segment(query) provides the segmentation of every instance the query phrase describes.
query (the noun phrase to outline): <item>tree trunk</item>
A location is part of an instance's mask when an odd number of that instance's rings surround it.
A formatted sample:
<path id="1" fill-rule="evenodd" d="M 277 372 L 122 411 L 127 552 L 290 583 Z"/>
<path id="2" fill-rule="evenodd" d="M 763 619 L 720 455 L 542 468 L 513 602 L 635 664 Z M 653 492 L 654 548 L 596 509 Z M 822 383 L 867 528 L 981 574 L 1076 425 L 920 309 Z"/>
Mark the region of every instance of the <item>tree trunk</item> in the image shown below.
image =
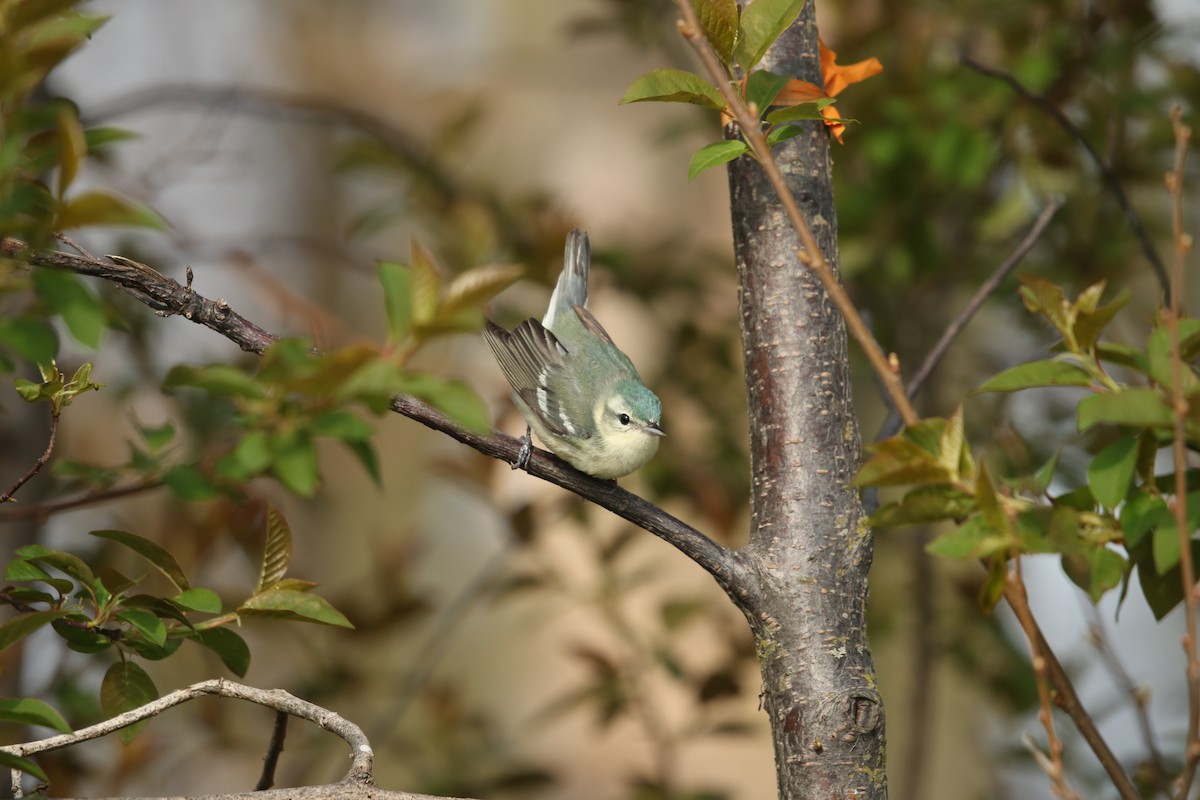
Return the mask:
<path id="1" fill-rule="evenodd" d="M 752 482 L 752 519 L 749 544 L 741 553 L 758 574 L 761 600 L 751 612 L 763 678 L 764 699 L 773 733 L 781 800 L 880 799 L 887 793 L 884 753 L 884 717 L 866 637 L 865 608 L 873 543 L 856 490 L 849 484 L 860 463 L 860 438 L 852 402 L 846 331 L 817 278 L 797 259 L 798 240 L 760 166 L 745 156 L 730 165 L 731 204 L 750 415 Z M 837 268 L 836 227 L 828 136 L 824 126 L 813 122 L 809 130 L 776 149 L 777 160 L 831 266 Z M 771 71 L 821 84 L 816 25 L 811 1 L 795 25 L 778 40 L 762 65 Z"/>

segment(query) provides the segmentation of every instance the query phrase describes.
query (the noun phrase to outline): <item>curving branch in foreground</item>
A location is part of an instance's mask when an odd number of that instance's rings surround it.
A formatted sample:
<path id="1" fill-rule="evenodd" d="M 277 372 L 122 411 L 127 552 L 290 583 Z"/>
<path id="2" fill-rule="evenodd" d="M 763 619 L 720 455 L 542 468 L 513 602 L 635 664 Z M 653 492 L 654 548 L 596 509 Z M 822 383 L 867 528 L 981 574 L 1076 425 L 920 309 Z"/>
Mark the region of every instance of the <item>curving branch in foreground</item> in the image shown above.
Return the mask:
<path id="1" fill-rule="evenodd" d="M 296 717 L 311 722 L 341 738 L 351 749 L 351 766 L 345 777 L 335 784 L 190 798 L 190 800 L 261 800 L 322 800 L 338 798 L 372 800 L 456 800 L 452 798 L 436 798 L 426 795 L 382 790 L 375 786 L 373 776 L 374 752 L 366 736 L 358 726 L 330 710 L 298 698 L 283 690 L 263 690 L 222 679 L 216 679 L 198 683 L 175 691 L 143 706 L 81 730 L 32 742 L 0 747 L 0 751 L 23 757 L 59 749 L 103 737 L 155 716 L 177 705 L 206 696 L 218 696 L 248 701 L 274 710 L 279 714 Z M 185 800 L 181 798 L 160 798 L 160 800 Z"/>
<path id="2" fill-rule="evenodd" d="M 149 266 L 113 254 L 103 259 L 57 251 L 30 249 L 25 242 L 8 236 L 0 239 L 0 254 L 37 267 L 61 269 L 110 281 L 163 317 L 178 315 L 209 328 L 251 353 L 261 354 L 279 338 L 237 313 L 225 299 L 209 300 L 192 289 L 190 276 L 185 286 Z M 671 544 L 709 572 L 740 609 L 747 611 L 755 606 L 761 589 L 743 557 L 649 502 L 619 487 L 615 482 L 597 479 L 578 471 L 547 452 L 535 449 L 528 465 L 528 473 L 566 489 L 626 519 Z M 411 397 L 395 397 L 392 407 L 396 412 L 447 435 L 485 455 L 515 463 L 521 442 L 500 432 L 482 435 L 468 431 L 429 405 Z"/>

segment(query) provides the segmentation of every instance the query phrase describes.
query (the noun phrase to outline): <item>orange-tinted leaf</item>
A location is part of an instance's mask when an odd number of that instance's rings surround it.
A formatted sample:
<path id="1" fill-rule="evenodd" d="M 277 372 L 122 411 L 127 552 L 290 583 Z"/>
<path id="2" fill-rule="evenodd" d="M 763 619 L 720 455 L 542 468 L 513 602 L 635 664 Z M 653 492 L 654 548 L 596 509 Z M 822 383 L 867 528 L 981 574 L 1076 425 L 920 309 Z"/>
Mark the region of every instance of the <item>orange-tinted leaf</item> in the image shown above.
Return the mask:
<path id="1" fill-rule="evenodd" d="M 836 63 L 837 54 L 826 47 L 823 41 L 819 39 L 820 58 L 825 89 L 829 96 L 836 96 L 849 85 L 863 81 L 882 72 L 883 68 L 878 59 L 874 57 L 848 65 L 840 65 Z"/>

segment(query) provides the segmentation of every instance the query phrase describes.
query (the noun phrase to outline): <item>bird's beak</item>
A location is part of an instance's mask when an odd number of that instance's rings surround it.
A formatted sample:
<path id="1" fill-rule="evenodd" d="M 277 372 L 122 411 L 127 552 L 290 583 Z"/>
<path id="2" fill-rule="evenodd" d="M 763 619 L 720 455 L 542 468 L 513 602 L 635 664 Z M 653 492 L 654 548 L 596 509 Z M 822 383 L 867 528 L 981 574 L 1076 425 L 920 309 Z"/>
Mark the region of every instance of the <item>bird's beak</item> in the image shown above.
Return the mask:
<path id="1" fill-rule="evenodd" d="M 658 423 L 652 422 L 646 424 L 643 428 L 644 432 L 657 436 L 666 436 L 665 432 L 660 428 Z"/>

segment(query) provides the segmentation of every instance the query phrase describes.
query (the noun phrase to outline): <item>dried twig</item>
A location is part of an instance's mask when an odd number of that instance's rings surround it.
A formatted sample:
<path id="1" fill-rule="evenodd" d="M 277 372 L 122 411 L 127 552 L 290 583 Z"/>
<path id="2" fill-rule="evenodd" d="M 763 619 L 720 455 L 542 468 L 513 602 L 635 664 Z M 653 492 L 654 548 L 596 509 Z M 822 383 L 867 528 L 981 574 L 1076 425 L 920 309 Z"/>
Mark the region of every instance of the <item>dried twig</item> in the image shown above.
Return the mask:
<path id="1" fill-rule="evenodd" d="M 264 757 L 263 771 L 258 782 L 255 787 L 255 791 L 261 791 L 269 789 L 274 786 L 276 770 L 279 758 L 284 748 L 289 716 L 286 712 L 277 711 L 272 733 L 267 752 Z"/>
<path id="2" fill-rule="evenodd" d="M 20 477 L 17 482 L 2 494 L 0 494 L 0 504 L 8 503 L 15 494 L 21 487 L 38 473 L 49 460 L 55 445 L 60 415 L 58 411 L 53 411 L 51 415 L 49 439 L 46 449 L 25 474 Z"/>
<path id="3" fill-rule="evenodd" d="M 1184 290 L 1184 266 L 1192 242 L 1183 229 L 1183 202 L 1182 197 L 1184 170 L 1191 131 L 1182 121 L 1182 110 L 1176 105 L 1171 114 L 1176 143 L 1173 171 L 1166 173 L 1166 183 L 1173 200 L 1172 222 L 1175 245 L 1170 297 L 1170 308 L 1163 314 L 1170 340 L 1172 410 L 1174 419 L 1174 448 L 1175 492 L 1172 504 L 1179 538 L 1181 573 L 1186 625 L 1182 643 L 1186 656 L 1186 680 L 1188 691 L 1188 725 L 1183 768 L 1176 783 L 1174 795 L 1178 800 L 1187 800 L 1200 756 L 1200 657 L 1197 649 L 1198 601 L 1193 561 L 1191 555 L 1191 529 L 1188 524 L 1187 505 L 1187 455 L 1186 424 L 1189 413 L 1189 404 L 1184 394 L 1184 366 L 1180 348 L 1179 319 L 1181 315 L 1181 300 Z"/>
<path id="4" fill-rule="evenodd" d="M 164 485 L 161 480 L 152 480 L 144 483 L 87 493 L 74 497 L 33 505 L 22 505 L 0 511 L 0 524 L 32 519 L 44 519 L 59 512 L 94 505 L 160 488 Z"/>
<path id="5" fill-rule="evenodd" d="M 1070 136 L 1079 143 L 1096 166 L 1124 214 L 1128 224 L 1138 241 L 1144 254 L 1154 270 L 1165 293 L 1172 294 L 1171 285 L 1166 268 L 1140 218 L 1126 194 L 1120 177 L 1109 163 L 1105 161 L 1080 130 L 1061 109 L 1043 95 L 1037 93 L 1025 86 L 1010 73 L 986 66 L 964 54 L 960 56 L 960 63 L 981 74 L 1000 80 L 1008 85 L 1023 98 L 1045 112 Z"/>

